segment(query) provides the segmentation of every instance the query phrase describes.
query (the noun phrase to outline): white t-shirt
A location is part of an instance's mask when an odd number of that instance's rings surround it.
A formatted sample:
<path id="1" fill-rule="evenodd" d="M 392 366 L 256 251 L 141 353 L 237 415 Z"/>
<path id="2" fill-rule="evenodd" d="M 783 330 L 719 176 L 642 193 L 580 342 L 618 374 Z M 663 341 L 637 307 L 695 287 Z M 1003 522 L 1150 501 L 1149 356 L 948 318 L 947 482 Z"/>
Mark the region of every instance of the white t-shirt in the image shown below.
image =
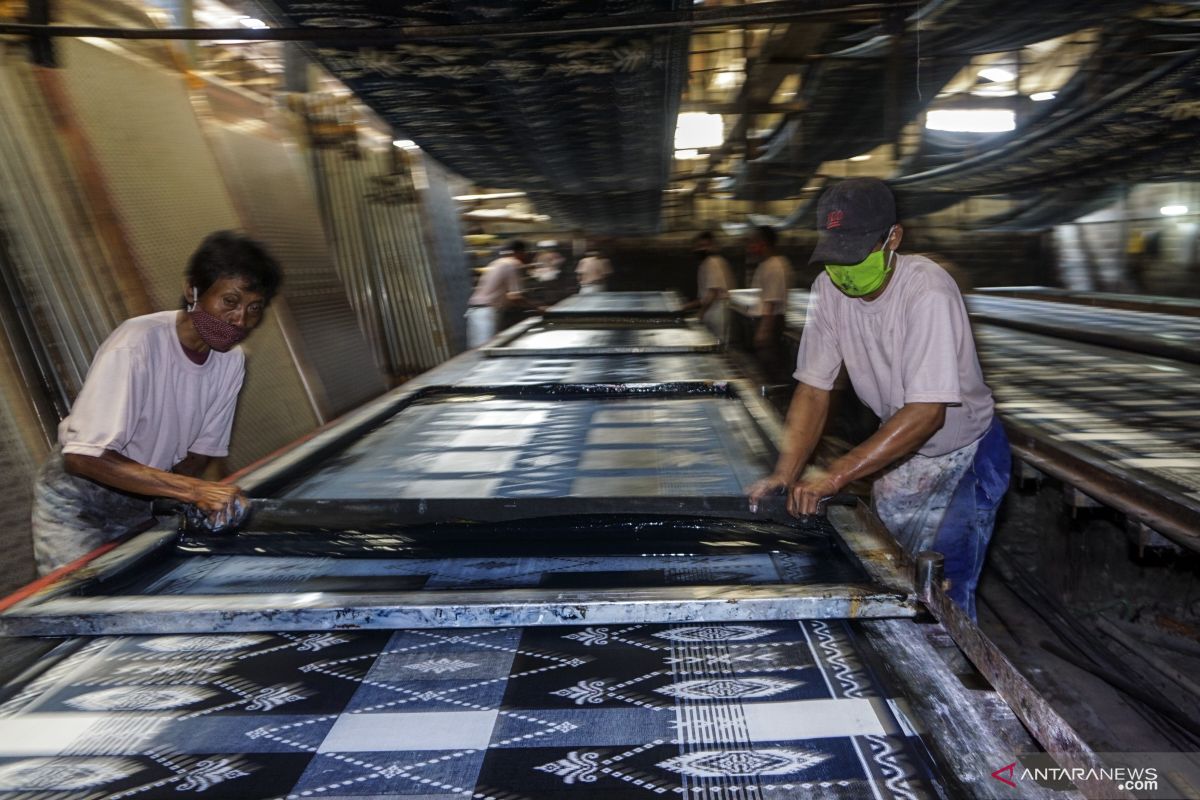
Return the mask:
<path id="1" fill-rule="evenodd" d="M 226 456 L 237 399 L 244 377 L 244 354 L 239 346 L 225 353 L 210 351 L 205 364 L 194 364 L 184 353 L 176 331 L 177 311 L 166 311 L 133 318 L 121 324 L 99 348 L 69 416 L 61 422 L 57 434 L 64 453 L 99 456 L 109 449 L 147 466 L 169 471 L 191 452 L 214 457 Z"/>
<path id="2" fill-rule="evenodd" d="M 518 293 L 522 291 L 520 271 L 521 261 L 511 256 L 504 256 L 493 261 L 485 267 L 477 286 L 468 301 L 468 306 L 487 306 L 498 309 L 507 307 L 507 293 Z"/>
<path id="3" fill-rule="evenodd" d="M 939 456 L 964 447 L 982 437 L 992 419 L 994 404 L 990 390 L 984 382 L 964 302 L 954 281 L 945 270 L 924 256 L 898 255 L 895 260 L 894 274 L 882 295 L 870 302 L 842 294 L 823 271 L 813 284 L 794 377 L 799 381 L 821 389 L 831 389 L 843 362 L 857 396 L 885 422 L 909 402 L 947 403 L 945 423 L 918 451 L 923 456 Z"/>
<path id="4" fill-rule="evenodd" d="M 611 265 L 608 259 L 592 256 L 585 256 L 577 265 L 576 271 L 580 285 L 586 285 L 604 282 L 612 271 Z"/>
<path id="5" fill-rule="evenodd" d="M 756 269 L 750 287 L 760 290 L 759 301 L 754 313 L 754 317 L 762 317 L 764 309 L 764 304 L 768 302 L 774 303 L 774 314 L 779 315 L 786 313 L 787 301 L 791 268 L 790 262 L 784 256 L 774 255 L 761 262 Z"/>
<path id="6" fill-rule="evenodd" d="M 722 292 L 726 292 L 733 288 L 733 279 L 731 269 L 728 263 L 722 256 L 714 254 L 705 258 L 700 265 L 698 275 L 698 296 L 702 301 L 711 289 L 716 289 Z"/>

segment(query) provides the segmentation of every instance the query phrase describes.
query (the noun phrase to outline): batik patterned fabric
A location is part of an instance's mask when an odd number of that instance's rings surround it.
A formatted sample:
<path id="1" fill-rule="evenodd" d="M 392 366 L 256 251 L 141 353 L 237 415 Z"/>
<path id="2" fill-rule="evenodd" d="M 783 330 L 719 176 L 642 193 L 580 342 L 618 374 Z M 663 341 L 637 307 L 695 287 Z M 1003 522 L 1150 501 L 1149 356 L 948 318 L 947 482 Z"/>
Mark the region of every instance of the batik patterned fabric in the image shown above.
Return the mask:
<path id="1" fill-rule="evenodd" d="M 934 795 L 920 742 L 906 726 L 903 700 L 892 696 L 845 622 L 648 625 L 355 633 L 241 634 L 100 638 L 71 653 L 70 645 L 0 707 L 0 797 L 45 798 L 288 797 L 516 800 L 570 798 L 865 798 L 910 800 Z"/>
<path id="2" fill-rule="evenodd" d="M 587 295 L 577 294 L 567 298 L 549 309 L 550 316 L 604 314 L 660 314 L 667 315 L 679 312 L 682 306 L 677 295 L 673 292 L 604 292 Z"/>
<path id="3" fill-rule="evenodd" d="M 172 558 L 151 569 L 128 589 L 128 593 L 160 595 L 216 595 L 269 593 L 427 591 L 536 588 L 555 589 L 602 589 L 627 587 L 869 583 L 869 578 L 842 553 L 829 536 L 823 541 L 803 541 L 792 545 L 791 552 L 748 552 L 713 555 L 604 555 L 448 558 L 335 558 L 268 556 L 221 556 Z"/>
<path id="4" fill-rule="evenodd" d="M 621 326 L 599 324 L 593 325 L 572 324 L 568 322 L 547 322 L 532 327 L 511 340 L 489 347 L 486 352 L 490 355 L 502 354 L 506 351 L 518 354 L 525 351 L 561 351 L 586 357 L 613 351 L 615 348 L 632 349 L 649 352 L 714 351 L 720 348 L 720 342 L 706 329 L 679 325 L 669 325 L 653 322 Z"/>
<path id="5" fill-rule="evenodd" d="M 521 357 L 483 360 L 466 375 L 457 381 L 458 385 L 481 386 L 521 383 L 659 383 L 676 381 L 717 380 L 733 377 L 733 371 L 719 356 L 708 354 L 685 355 L 659 354 L 650 356 L 641 354 L 599 356 L 584 358 L 567 356 Z"/>
<path id="6" fill-rule="evenodd" d="M 289 493 L 297 498 L 437 498 L 689 495 L 737 495 L 770 468 L 763 453 L 754 450 L 753 424 L 742 404 L 727 398 L 567 400 L 491 399 L 485 397 L 419 404 L 404 409 L 388 423 L 360 440 L 303 481 Z"/>
<path id="7" fill-rule="evenodd" d="M 359 46 L 352 42 L 322 42 L 315 50 L 318 58 L 380 116 L 447 166 L 479 184 L 525 189 L 539 210 L 565 223 L 595 230 L 653 230 L 658 224 L 662 190 L 669 173 L 672 136 L 686 68 L 687 31 L 674 29 L 510 38 L 478 37 L 437 41 L 402 40 Z M 311 28 L 424 28 L 479 24 L 533 25 L 558 22 L 569 28 L 575 20 L 602 18 L 620 27 L 622 16 L 690 8 L 683 0 L 479 0 L 469 3 L 430 0 L 414 4 L 372 0 L 357 3 L 279 1 L 284 23 Z"/>

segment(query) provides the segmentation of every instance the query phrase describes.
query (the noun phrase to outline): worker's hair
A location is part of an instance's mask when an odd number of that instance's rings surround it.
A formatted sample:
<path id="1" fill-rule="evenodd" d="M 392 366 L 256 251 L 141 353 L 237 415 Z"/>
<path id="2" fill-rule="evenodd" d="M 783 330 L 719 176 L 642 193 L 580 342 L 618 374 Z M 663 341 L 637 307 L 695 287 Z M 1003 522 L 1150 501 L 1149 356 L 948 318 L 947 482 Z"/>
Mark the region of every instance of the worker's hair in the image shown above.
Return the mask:
<path id="1" fill-rule="evenodd" d="M 694 237 L 694 241 L 698 243 L 701 242 L 706 242 L 710 243 L 715 242 L 714 234 L 710 231 L 706 230 L 699 233 Z"/>
<path id="2" fill-rule="evenodd" d="M 283 279 L 281 267 L 262 244 L 242 233 L 230 230 L 221 230 L 210 234 L 203 240 L 189 260 L 186 276 L 189 282 L 202 295 L 218 280 L 223 277 L 241 278 L 245 281 L 247 290 L 261 293 L 268 302 L 276 293 Z"/>
<path id="3" fill-rule="evenodd" d="M 510 252 L 519 254 L 527 252 L 527 245 L 525 241 L 517 239 L 509 242 L 505 249 Z"/>
<path id="4" fill-rule="evenodd" d="M 773 227 L 764 225 L 762 226 L 756 226 L 754 230 L 754 236 L 763 242 L 770 248 L 775 249 L 777 241 L 777 232 Z"/>

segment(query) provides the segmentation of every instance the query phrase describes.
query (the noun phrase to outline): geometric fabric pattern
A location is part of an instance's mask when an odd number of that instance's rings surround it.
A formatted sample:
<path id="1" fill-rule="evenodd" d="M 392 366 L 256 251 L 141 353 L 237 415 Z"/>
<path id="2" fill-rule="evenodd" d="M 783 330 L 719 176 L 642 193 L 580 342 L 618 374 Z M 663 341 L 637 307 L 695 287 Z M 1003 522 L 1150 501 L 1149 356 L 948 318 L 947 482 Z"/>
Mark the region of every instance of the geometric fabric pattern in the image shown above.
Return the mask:
<path id="1" fill-rule="evenodd" d="M 732 371 L 720 356 L 708 354 L 683 355 L 657 354 L 652 356 L 642 355 L 599 355 L 582 358 L 574 355 L 557 357 L 509 357 L 501 359 L 483 359 L 464 377 L 456 381 L 457 385 L 487 386 L 500 384 L 617 382 L 628 383 L 657 383 L 674 381 L 714 380 L 730 378 Z"/>
<path id="2" fill-rule="evenodd" d="M 494 556 L 446 558 L 326 558 L 306 556 L 212 555 L 201 558 L 186 556 L 165 560 L 160 567 L 149 568 L 123 591 L 134 594 L 167 595 L 216 595 L 281 593 L 340 592 L 361 595 L 367 592 L 510 589 L 601 589 L 635 587 L 729 585 L 800 585 L 822 583 L 866 583 L 868 577 L 839 551 L 832 541 L 796 542 L 789 552 L 725 552 L 710 554 L 660 555 Z M 157 637 L 155 646 L 188 647 L 190 637 Z M 86 701 L 98 710 L 121 702 L 119 697 L 100 696 Z M 733 635 L 738 629 L 735 625 L 710 629 L 723 635 Z M 225 646 L 225 637 L 216 637 L 209 645 L 199 640 L 204 647 Z M 701 637 L 710 631 L 701 625 L 687 634 Z M 164 694 L 160 702 L 170 705 L 172 697 Z M 748 544 L 746 549 L 762 549 L 761 545 Z"/>
<path id="3" fill-rule="evenodd" d="M 904 700 L 893 696 L 846 622 L 807 621 L 729 625 L 646 625 L 234 635 L 235 645 L 225 646 L 220 635 L 106 637 L 59 648 L 0 708 L 0 797 L 178 798 L 183 797 L 302 797 L 503 800 L 578 798 L 846 798 L 918 798 L 935 796 L 920 740 L 905 726 Z M 88 701 L 102 695 L 119 703 Z"/>
<path id="4" fill-rule="evenodd" d="M 486 396 L 417 403 L 406 408 L 291 487 L 289 496 L 299 498 L 416 498 L 690 496 L 737 495 L 770 469 L 763 452 L 755 447 L 754 423 L 741 403 L 724 397 L 576 399 L 498 399 Z"/>
<path id="5" fill-rule="evenodd" d="M 607 348 L 644 348 L 651 353 L 657 348 L 675 352 L 692 350 L 700 352 L 717 350 L 719 342 L 707 330 L 683 325 L 671 325 L 653 321 L 630 325 L 588 324 L 565 321 L 551 321 L 532 326 L 513 339 L 487 348 L 490 354 L 511 353 L 529 350 L 553 353 L 559 351 L 584 356 L 590 356 Z"/>

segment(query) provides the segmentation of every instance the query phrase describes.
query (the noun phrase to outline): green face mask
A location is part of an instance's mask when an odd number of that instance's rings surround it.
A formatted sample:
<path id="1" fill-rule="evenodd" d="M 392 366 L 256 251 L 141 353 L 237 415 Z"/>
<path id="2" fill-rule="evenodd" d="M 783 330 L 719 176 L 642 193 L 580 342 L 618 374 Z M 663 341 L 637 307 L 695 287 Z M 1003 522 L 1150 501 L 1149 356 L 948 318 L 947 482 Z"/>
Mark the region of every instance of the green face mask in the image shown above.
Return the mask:
<path id="1" fill-rule="evenodd" d="M 892 269 L 883 249 L 869 254 L 864 261 L 853 265 L 837 265 L 827 264 L 824 268 L 834 284 L 845 294 L 852 297 L 862 297 L 880 289 Z"/>

